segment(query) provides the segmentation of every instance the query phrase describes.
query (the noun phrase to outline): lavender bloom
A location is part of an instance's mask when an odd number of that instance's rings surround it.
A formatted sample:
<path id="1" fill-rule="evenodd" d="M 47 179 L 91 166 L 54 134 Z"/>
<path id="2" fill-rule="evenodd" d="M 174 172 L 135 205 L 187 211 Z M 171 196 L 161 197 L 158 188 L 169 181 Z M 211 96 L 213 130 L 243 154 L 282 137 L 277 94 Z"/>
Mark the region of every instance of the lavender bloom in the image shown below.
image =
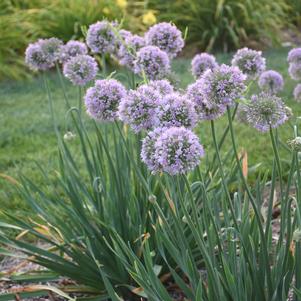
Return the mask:
<path id="1" fill-rule="evenodd" d="M 130 35 L 125 38 L 124 44 L 121 45 L 119 51 L 118 55 L 120 64 L 124 66 L 128 66 L 131 69 L 135 68 L 134 67 L 134 59 L 135 61 L 137 51 L 141 49 L 141 48 L 145 46 L 145 39 L 137 35 Z"/>
<path id="2" fill-rule="evenodd" d="M 288 118 L 286 112 L 286 108 L 284 104 L 280 98 L 274 95 L 271 95 L 263 92 L 258 95 L 253 95 L 250 103 L 248 103 L 244 109 L 245 111 L 245 116 L 248 124 L 260 131 L 263 132 L 269 131 L 270 127 L 275 128 L 284 123 Z"/>
<path id="3" fill-rule="evenodd" d="M 144 162 L 147 166 L 149 170 L 153 173 L 160 171 L 160 165 L 155 157 L 155 144 L 158 138 L 166 129 L 162 128 L 157 128 L 152 131 L 148 133 L 146 137 L 142 140 L 141 155 L 142 162 Z"/>
<path id="4" fill-rule="evenodd" d="M 258 84 L 261 89 L 266 91 L 272 94 L 275 94 L 280 91 L 283 90 L 284 83 L 283 78 L 281 74 L 273 70 L 269 70 L 264 72 L 260 75 L 258 82 Z"/>
<path id="5" fill-rule="evenodd" d="M 90 25 L 87 33 L 86 42 L 88 46 L 91 50 L 94 53 L 98 53 L 102 54 L 107 53 L 111 53 L 115 50 L 115 46 L 117 42 L 117 39 L 112 27 L 116 25 L 107 21 L 99 21 L 94 24 Z"/>
<path id="6" fill-rule="evenodd" d="M 156 110 L 160 101 L 161 96 L 156 90 L 151 87 L 147 85 L 142 85 L 136 90 L 130 90 L 125 97 L 122 98 L 119 107 L 119 116 L 122 121 L 130 125 L 134 132 L 138 132 L 144 129 L 150 129 L 157 124 L 157 119 Z"/>
<path id="7" fill-rule="evenodd" d="M 208 104 L 207 105 L 209 108 L 218 106 L 221 107 L 232 105 L 236 99 L 241 97 L 246 87 L 244 83 L 246 77 L 238 68 L 233 66 L 228 66 L 223 64 L 217 67 L 213 70 L 207 70 L 203 75 L 200 80 L 199 87 L 200 85 L 201 92 Z M 223 110 L 222 108 L 219 110 Z"/>
<path id="8" fill-rule="evenodd" d="M 287 60 L 290 64 L 293 63 L 301 63 L 301 48 L 295 48 L 291 50 L 290 50 L 288 54 Z"/>
<path id="9" fill-rule="evenodd" d="M 237 66 L 245 75 L 247 75 L 248 79 L 254 79 L 264 71 L 266 67 L 266 61 L 264 57 L 262 57 L 262 53 L 261 51 L 257 51 L 244 47 L 246 48 L 239 49 L 234 56 L 232 60 L 232 64 L 233 66 Z"/>
<path id="10" fill-rule="evenodd" d="M 83 86 L 96 77 L 98 71 L 98 67 L 95 59 L 92 57 L 88 55 L 79 55 L 70 59 L 63 67 L 63 72 L 66 78 L 67 78 L 75 85 Z"/>
<path id="11" fill-rule="evenodd" d="M 102 80 L 97 80 L 94 87 L 90 87 L 87 91 L 85 97 L 85 103 L 88 114 L 94 119 L 100 121 L 113 121 L 117 119 L 118 115 L 118 108 L 121 98 L 125 97 L 126 93 L 126 89 L 121 83 L 114 79 L 106 79 Z"/>
<path id="12" fill-rule="evenodd" d="M 301 63 L 291 63 L 288 70 L 290 77 L 294 80 L 301 80 Z"/>
<path id="13" fill-rule="evenodd" d="M 34 44 L 29 44 L 26 50 L 25 55 L 25 61 L 29 68 L 33 70 L 46 70 L 54 66 L 53 62 L 49 62 L 46 55 L 45 54 L 42 50 L 39 44 L 40 43 L 32 43 Z"/>
<path id="14" fill-rule="evenodd" d="M 88 51 L 87 46 L 82 42 L 73 40 L 69 40 L 65 45 L 61 46 L 60 51 L 59 58 L 61 63 L 66 63 L 69 59 L 78 55 L 84 55 L 88 53 Z"/>
<path id="15" fill-rule="evenodd" d="M 218 66 L 216 65 L 218 65 L 214 56 L 207 53 L 202 53 L 194 56 L 191 63 L 192 71 L 192 73 L 195 78 L 199 78 L 205 71 L 209 69 L 212 70 Z"/>
<path id="16" fill-rule="evenodd" d="M 59 50 L 62 45 L 62 41 L 56 38 L 51 38 L 49 39 L 41 39 L 34 43 L 29 45 L 26 50 L 25 55 L 25 61 L 28 66 L 33 70 L 46 70 L 52 68 L 55 64 L 59 57 Z"/>
<path id="17" fill-rule="evenodd" d="M 160 93 L 161 96 L 165 96 L 174 92 L 174 88 L 168 80 L 162 79 L 164 80 L 157 80 L 151 81 L 147 84 L 151 87 Z"/>
<path id="18" fill-rule="evenodd" d="M 166 52 L 170 58 L 176 57 L 179 52 L 181 51 L 184 46 L 184 41 L 182 37 L 181 31 L 178 30 L 176 26 L 166 22 L 162 22 L 157 24 L 153 26 L 146 32 L 145 37 L 147 44 L 159 47 L 161 50 Z"/>
<path id="19" fill-rule="evenodd" d="M 193 103 L 184 96 L 177 93 L 173 93 L 164 97 L 158 109 L 158 113 L 157 113 L 160 126 L 165 127 L 172 127 L 176 126 L 180 127 L 182 126 L 188 128 L 192 128 L 196 125 L 197 121 L 197 115 Z"/>
<path id="20" fill-rule="evenodd" d="M 198 114 L 198 118 L 201 120 L 212 120 L 216 119 L 224 114 L 226 110 L 226 106 L 214 104 L 215 103 L 210 102 L 206 99 L 202 93 L 202 80 L 200 79 L 194 83 L 189 85 L 187 89 L 187 98 L 191 100 L 193 103 L 195 107 L 196 113 Z"/>
<path id="21" fill-rule="evenodd" d="M 301 84 L 297 84 L 295 88 L 294 87 L 294 91 L 293 93 L 294 97 L 297 102 L 301 102 Z"/>
<path id="22" fill-rule="evenodd" d="M 198 138 L 192 131 L 187 129 L 183 127 L 171 127 L 163 132 L 157 139 L 155 143 L 154 149 L 155 149 L 154 159 L 159 165 L 161 170 L 170 174 L 171 175 L 182 174 L 187 172 L 195 168 L 200 162 L 200 158 L 204 156 L 204 149 L 200 143 Z"/>
<path id="23" fill-rule="evenodd" d="M 146 46 L 142 48 L 137 52 L 137 57 L 134 63 L 135 64 L 134 71 L 136 73 L 144 74 L 148 79 L 153 80 L 162 79 L 170 70 L 170 62 L 167 54 L 155 46 Z"/>

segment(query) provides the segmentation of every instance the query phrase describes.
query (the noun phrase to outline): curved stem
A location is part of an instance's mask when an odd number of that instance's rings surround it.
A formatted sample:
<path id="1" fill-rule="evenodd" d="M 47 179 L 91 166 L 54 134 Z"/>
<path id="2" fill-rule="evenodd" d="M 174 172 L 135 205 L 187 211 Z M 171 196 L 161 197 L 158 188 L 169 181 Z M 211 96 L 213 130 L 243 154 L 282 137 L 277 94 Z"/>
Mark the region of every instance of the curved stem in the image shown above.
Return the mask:
<path id="1" fill-rule="evenodd" d="M 254 211 L 256 220 L 257 220 L 258 226 L 259 231 L 262 244 L 262 250 L 264 253 L 265 262 L 265 266 L 267 277 L 268 292 L 270 297 L 272 297 L 273 293 L 273 292 L 270 267 L 269 262 L 268 260 L 269 256 L 267 249 L 267 245 L 262 225 L 262 222 L 258 208 L 244 176 L 240 160 L 238 155 L 235 138 L 232 121 L 230 108 L 228 106 L 227 109 L 227 113 L 230 131 L 231 140 L 233 149 L 241 180 L 249 198 Z"/>

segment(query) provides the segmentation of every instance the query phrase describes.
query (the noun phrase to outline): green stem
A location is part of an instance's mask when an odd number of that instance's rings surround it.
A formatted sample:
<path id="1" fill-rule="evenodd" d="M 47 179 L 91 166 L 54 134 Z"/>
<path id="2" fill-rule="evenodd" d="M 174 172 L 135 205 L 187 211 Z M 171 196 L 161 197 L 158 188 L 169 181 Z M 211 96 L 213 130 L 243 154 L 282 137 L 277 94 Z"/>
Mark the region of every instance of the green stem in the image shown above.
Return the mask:
<path id="1" fill-rule="evenodd" d="M 216 156 L 218 160 L 218 163 L 223 186 L 226 196 L 230 210 L 234 224 L 235 224 L 236 229 L 238 229 L 238 226 L 235 214 L 235 211 L 232 202 L 231 198 L 226 182 L 223 166 L 220 155 L 219 149 L 216 138 L 215 127 L 214 122 L 215 121 L 211 120 L 211 128 L 212 136 L 216 152 Z"/>
<path id="2" fill-rule="evenodd" d="M 79 118 L 81 118 L 82 112 L 82 90 L 80 85 L 78 88 L 78 106 L 79 114 Z"/>
<path id="3" fill-rule="evenodd" d="M 102 65 L 103 77 L 105 78 L 107 77 L 107 73 L 106 62 L 105 54 L 103 54 L 101 58 Z"/>
<path id="4" fill-rule="evenodd" d="M 272 284 L 270 267 L 269 262 L 269 254 L 267 249 L 267 245 L 262 225 L 262 221 L 255 201 L 251 192 L 244 176 L 240 160 L 238 155 L 235 138 L 232 121 L 230 108 L 228 106 L 227 108 L 227 113 L 230 131 L 230 135 L 233 149 L 241 180 L 249 198 L 254 211 L 256 220 L 257 220 L 258 226 L 259 231 L 262 244 L 262 249 L 264 253 L 263 255 L 265 259 L 265 266 L 267 279 L 267 283 L 269 296 L 270 297 L 272 298 L 273 294 L 273 288 Z"/>

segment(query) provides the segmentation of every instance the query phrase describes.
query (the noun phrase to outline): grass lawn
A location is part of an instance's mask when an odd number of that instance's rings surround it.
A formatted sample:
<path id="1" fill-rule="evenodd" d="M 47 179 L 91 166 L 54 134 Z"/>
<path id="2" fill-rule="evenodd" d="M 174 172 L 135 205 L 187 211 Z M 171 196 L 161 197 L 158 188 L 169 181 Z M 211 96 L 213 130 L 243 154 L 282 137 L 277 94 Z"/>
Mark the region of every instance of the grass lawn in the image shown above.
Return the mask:
<path id="1" fill-rule="evenodd" d="M 42 186 L 46 184 L 40 176 L 36 163 L 38 163 L 49 172 L 53 172 L 56 165 L 57 151 L 56 140 L 50 118 L 47 99 L 44 92 L 42 79 L 38 78 L 28 82 L 4 82 L 0 84 L 0 129 L 0 174 L 16 178 L 20 172 Z M 242 124 L 235 123 L 239 147 L 247 150 L 250 166 L 261 162 L 260 170 L 270 168 L 272 158 L 269 134 L 262 134 Z M 296 83 L 289 79 L 287 72 L 287 65 L 286 58 L 288 49 L 280 49 L 266 52 L 267 64 L 269 69 L 274 69 L 282 73 L 285 79 L 285 90 L 281 95 L 288 106 L 292 107 L 296 118 L 301 112 L 301 105 L 295 102 L 292 97 L 292 92 Z M 0 177 L 0 210 L 7 210 L 11 212 L 24 214 L 27 209 L 9 182 Z M 59 87 L 59 83 L 54 74 L 49 74 L 56 114 L 63 135 L 66 127 L 65 110 L 62 92 Z M 175 62 L 174 71 L 179 75 L 180 85 L 184 89 L 193 79 L 189 71 L 190 59 L 179 59 Z M 210 153 L 211 145 L 211 138 L 209 124 L 205 122 L 198 127 L 197 131 L 208 153 Z M 287 123 L 279 131 L 282 141 L 286 142 L 293 134 L 292 130 Z M 78 89 L 68 85 L 68 94 L 76 106 L 78 95 Z M 218 62 L 230 63 L 231 55 L 217 55 Z M 219 133 L 226 125 L 226 121 L 223 117 L 218 123 Z M 280 150 L 284 161 L 288 160 L 285 150 Z M 76 147 L 77 142 L 73 141 L 74 145 Z M 88 117 L 85 122 L 89 123 Z"/>

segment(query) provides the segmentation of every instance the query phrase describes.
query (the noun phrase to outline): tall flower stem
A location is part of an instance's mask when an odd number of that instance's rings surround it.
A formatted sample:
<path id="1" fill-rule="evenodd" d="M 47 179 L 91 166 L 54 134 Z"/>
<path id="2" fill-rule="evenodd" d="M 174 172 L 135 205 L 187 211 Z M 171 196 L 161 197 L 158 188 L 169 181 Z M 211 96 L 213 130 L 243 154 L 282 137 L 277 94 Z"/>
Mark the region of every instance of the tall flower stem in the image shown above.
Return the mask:
<path id="1" fill-rule="evenodd" d="M 106 78 L 107 77 L 107 73 L 106 62 L 105 54 L 102 54 L 101 59 L 102 68 L 103 78 Z"/>
<path id="2" fill-rule="evenodd" d="M 79 116 L 81 119 L 82 111 L 82 90 L 80 85 L 78 88 L 78 104 Z"/>
<path id="3" fill-rule="evenodd" d="M 267 248 L 267 245 L 262 225 L 262 222 L 259 211 L 253 196 L 246 181 L 246 179 L 243 172 L 240 160 L 237 150 L 232 120 L 230 107 L 227 107 L 227 113 L 229 125 L 230 133 L 231 140 L 235 158 L 238 168 L 239 173 L 244 187 L 248 196 L 254 211 L 258 226 L 260 236 L 262 245 L 262 248 L 265 265 L 267 281 L 268 291 L 269 296 L 272 298 L 273 292 L 270 267 L 269 260 L 269 256 Z"/>
<path id="4" fill-rule="evenodd" d="M 238 229 L 238 226 L 235 214 L 235 210 L 234 209 L 229 191 L 227 185 L 224 172 L 223 166 L 220 155 L 219 148 L 216 137 L 215 129 L 215 125 L 213 120 L 211 120 L 211 128 L 212 136 L 214 144 L 220 172 L 222 183 L 226 196 L 231 213 L 232 217 L 234 223 L 236 228 Z"/>

